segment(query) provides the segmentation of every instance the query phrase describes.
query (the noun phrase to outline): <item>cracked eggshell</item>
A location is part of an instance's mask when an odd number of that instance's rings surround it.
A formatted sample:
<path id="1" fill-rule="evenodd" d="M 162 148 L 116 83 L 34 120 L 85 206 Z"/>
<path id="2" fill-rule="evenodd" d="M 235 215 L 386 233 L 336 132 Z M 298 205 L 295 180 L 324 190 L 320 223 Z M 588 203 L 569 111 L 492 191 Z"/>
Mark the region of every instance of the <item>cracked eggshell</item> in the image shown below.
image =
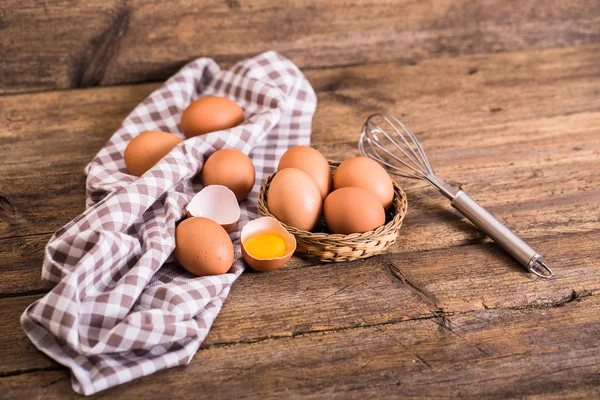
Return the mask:
<path id="1" fill-rule="evenodd" d="M 205 187 L 195 195 L 186 207 L 186 215 L 189 217 L 202 217 L 210 219 L 218 223 L 228 232 L 234 228 L 240 217 L 241 211 L 236 196 L 231 190 L 224 186 L 220 185 L 211 185 Z"/>
<path id="2" fill-rule="evenodd" d="M 243 227 L 241 234 L 241 246 L 243 257 L 247 264 L 255 270 L 262 272 L 269 272 L 280 268 L 290 260 L 296 249 L 296 238 L 291 234 L 282 226 L 280 222 L 273 218 L 269 217 L 262 217 L 249 222 Z M 262 232 L 278 233 L 284 239 L 286 246 L 286 254 L 282 257 L 267 259 L 257 259 L 248 254 L 245 247 L 246 240 L 252 236 Z"/>

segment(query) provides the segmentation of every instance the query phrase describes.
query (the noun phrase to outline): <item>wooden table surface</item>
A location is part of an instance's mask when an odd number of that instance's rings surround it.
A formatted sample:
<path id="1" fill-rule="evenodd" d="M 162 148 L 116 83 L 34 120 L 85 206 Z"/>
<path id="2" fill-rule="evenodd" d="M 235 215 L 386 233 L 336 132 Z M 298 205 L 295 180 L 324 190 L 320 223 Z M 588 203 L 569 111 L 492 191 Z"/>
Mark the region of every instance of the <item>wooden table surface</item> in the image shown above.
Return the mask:
<path id="1" fill-rule="evenodd" d="M 287 268 L 269 274 L 245 273 L 237 282 L 205 342 L 189 366 L 167 370 L 99 394 L 98 398 L 279 398 L 498 397 L 581 398 L 600 397 L 600 45 L 600 5 L 597 0 L 544 1 L 384 0 L 280 2 L 257 0 L 71 2 L 5 0 L 0 5 L 0 398 L 74 398 L 68 371 L 36 350 L 20 328 L 19 318 L 25 307 L 50 289 L 39 277 L 44 246 L 52 233 L 84 210 L 84 167 L 134 107 L 183 64 L 199 56 L 212 57 L 224 66 L 267 49 L 278 50 L 302 69 L 318 94 L 319 108 L 314 119 L 312 144 L 329 158 L 340 160 L 357 153 L 356 142 L 361 123 L 373 111 L 390 111 L 398 116 L 419 135 L 439 175 L 462 187 L 546 257 L 557 277 L 549 281 L 534 278 L 450 207 L 448 201 L 424 183 L 398 179 L 409 197 L 409 211 L 397 242 L 386 254 L 360 261 L 324 265 L 294 258 Z M 391 262 L 418 286 L 408 287 L 389 267 Z M 424 301 L 419 291 L 429 292 L 434 301 Z"/>

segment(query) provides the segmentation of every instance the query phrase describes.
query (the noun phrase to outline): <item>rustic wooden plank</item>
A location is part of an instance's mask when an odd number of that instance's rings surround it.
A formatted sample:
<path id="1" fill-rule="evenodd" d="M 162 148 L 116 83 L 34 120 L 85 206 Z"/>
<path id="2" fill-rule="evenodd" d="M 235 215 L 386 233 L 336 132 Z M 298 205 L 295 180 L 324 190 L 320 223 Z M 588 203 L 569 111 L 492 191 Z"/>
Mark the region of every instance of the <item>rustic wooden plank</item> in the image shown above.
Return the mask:
<path id="1" fill-rule="evenodd" d="M 483 244 L 425 252 L 384 255 L 357 262 L 282 269 L 273 273 L 265 274 L 248 272 L 241 276 L 235 284 L 220 314 L 203 344 L 204 348 L 246 342 L 254 342 L 274 338 L 294 337 L 302 334 L 378 325 L 393 322 L 429 318 L 440 313 L 451 315 L 473 311 L 511 308 L 560 306 L 577 298 L 600 293 L 600 263 L 597 256 L 597 231 L 586 234 L 575 234 L 551 239 L 535 240 L 531 243 L 547 256 L 555 269 L 556 279 L 545 281 L 532 277 L 493 244 Z M 0 375 L 57 365 L 49 359 L 33 349 L 21 328 L 15 322 L 26 307 L 40 296 L 0 299 L 0 308 L 6 311 L 6 323 L 0 325 L 0 352 L 12 362 L 0 364 Z M 390 268 L 391 263 L 417 284 L 416 290 L 404 284 Z M 425 303 L 418 293 L 426 293 L 431 300 Z"/>
<path id="2" fill-rule="evenodd" d="M 11 248 L 27 246 L 26 255 L 20 254 L 16 262 L 28 260 L 33 254 L 35 264 L 39 265 L 43 243 L 38 241 L 34 252 L 25 238 L 17 243 L 10 238 L 51 233 L 78 215 L 84 209 L 85 178 L 82 170 L 134 107 L 156 88 L 154 84 L 121 87 L 117 90 L 105 89 L 101 90 L 93 89 L 77 92 L 51 92 L 40 95 L 21 95 L 2 97 L 0 101 L 0 199 L 0 240 L 12 240 L 5 244 Z M 75 95 L 67 101 L 67 93 Z"/>
<path id="3" fill-rule="evenodd" d="M 43 234 L 21 237 L 17 237 L 0 241 L 0 245 L 2 249 L 0 252 L 0 264 L 2 268 L 0 284 L 0 297 L 7 296 L 32 293 L 44 292 L 48 290 L 52 287 L 51 283 L 41 280 L 41 268 L 44 250 L 46 244 L 50 238 L 52 233 Z"/>
<path id="4" fill-rule="evenodd" d="M 356 131 L 368 113 L 377 109 L 392 108 L 418 131 L 439 174 L 463 183 L 466 190 L 522 236 L 527 238 L 597 230 L 599 226 L 598 184 L 600 144 L 597 139 L 600 128 L 600 46 L 593 45 L 566 49 L 552 49 L 533 53 L 520 53 L 426 61 L 417 66 L 381 65 L 310 71 L 307 75 L 318 91 L 320 105 L 315 121 L 313 144 L 331 158 L 340 159 L 356 151 Z M 0 203 L 0 239 L 4 250 L 0 252 L 0 260 L 3 266 L 0 295 L 42 290 L 46 286 L 38 280 L 44 242 L 50 234 L 82 211 L 84 190 L 82 169 L 131 109 L 156 87 L 156 84 L 0 97 Z M 426 250 L 486 241 L 485 237 L 451 209 L 447 201 L 422 183 L 400 180 L 407 190 L 410 204 L 401 239 L 390 251 L 396 253 Z M 294 259 L 292 266 L 314 264 Z M 489 112 L 494 106 L 501 106 L 501 111 Z M 479 71 L 469 75 L 469 67 Z M 446 79 L 446 71 L 455 79 Z"/>
<path id="5" fill-rule="evenodd" d="M 317 331 L 376 324 L 392 320 L 418 319 L 442 310 L 451 314 L 475 310 L 563 303 L 579 293 L 597 293 L 600 289 L 600 280 L 596 275 L 600 265 L 596 254 L 598 246 L 594 241 L 595 233 L 532 242 L 553 261 L 558 279 L 542 281 L 531 276 L 494 245 L 485 244 L 415 253 L 390 254 L 357 262 L 283 270 L 277 274 L 245 274 L 237 284 L 204 345 L 243 340 L 251 341 L 262 336 L 293 336 L 301 332 Z M 390 262 L 415 282 L 421 291 L 433 299 L 433 304 L 423 302 L 416 291 L 401 282 L 390 269 Z"/>
<path id="6" fill-rule="evenodd" d="M 156 88 L 158 84 L 146 84 L 80 91 L 47 92 L 42 94 L 5 96 L 0 98 L 0 174 L 3 190 L 7 190 L 7 179 L 27 178 L 41 184 L 40 176 L 44 177 L 49 174 L 66 173 L 81 175 L 84 167 L 104 144 L 134 107 Z"/>
<path id="7" fill-rule="evenodd" d="M 469 182 L 488 181 L 497 183 L 465 185 L 466 189 L 500 219 L 526 239 L 537 237 L 559 237 L 566 232 L 579 233 L 600 229 L 598 199 L 600 195 L 596 178 L 599 172 L 600 164 L 593 159 L 588 161 L 546 166 L 542 176 L 531 179 L 531 167 L 489 170 L 484 173 L 474 170 Z M 67 175 L 51 175 L 45 178 L 49 195 L 47 199 L 38 197 L 39 187 L 33 186 L 29 191 L 8 198 L 18 200 L 17 204 L 23 204 L 20 219 L 10 220 L 10 238 L 1 240 L 0 265 L 4 265 L 0 282 L 0 295 L 13 294 L 39 290 L 49 286 L 39 280 L 40 270 L 44 247 L 51 235 L 51 230 L 40 234 L 20 236 L 19 231 L 36 230 L 46 225 L 55 230 L 83 210 L 83 182 L 81 177 L 70 182 Z M 432 190 L 412 186 L 408 191 L 410 208 L 397 243 L 389 249 L 389 253 L 402 253 L 428 250 L 488 241 L 484 235 L 452 209 L 447 201 Z M 290 266 L 312 265 L 316 263 L 294 258 Z M 25 180 L 24 185 L 32 184 L 31 180 Z M 565 182 L 564 176 L 570 176 L 569 181 Z"/>
<path id="8" fill-rule="evenodd" d="M 600 302 L 598 296 L 588 296 L 565 302 L 561 307 L 543 307 L 533 306 L 521 309 L 483 310 L 453 315 L 438 315 L 427 319 L 398 322 L 392 321 L 372 326 L 301 335 L 295 337 L 202 349 L 188 367 L 168 370 L 101 393 L 96 397 L 131 399 L 143 396 L 157 397 L 236 398 L 326 397 L 345 398 L 420 396 L 437 397 L 515 398 L 528 396 L 588 398 L 600 395 L 600 377 L 598 373 L 600 350 L 598 346 Z M 10 398 L 76 398 L 65 370 L 35 372 L 0 378 L 0 385 Z"/>
<path id="9" fill-rule="evenodd" d="M 0 376 L 11 374 L 16 374 L 28 371 L 53 368 L 53 369 L 60 368 L 60 365 L 37 350 L 37 349 L 26 336 L 19 323 L 21 315 L 27 306 L 32 303 L 40 297 L 40 295 L 33 295 L 0 300 L 4 306 L 0 315 L 0 326 L 3 334 L 0 343 L 0 350 L 3 355 L 2 361 L 0 364 Z"/>
<path id="10" fill-rule="evenodd" d="M 355 137 L 366 117 L 371 113 L 386 110 L 395 114 L 418 134 L 425 148 L 431 152 L 451 148 L 455 150 L 466 147 L 476 151 L 487 148 L 493 143 L 527 142 L 528 137 L 505 129 L 507 123 L 519 121 L 524 125 L 529 120 L 542 117 L 559 117 L 598 109 L 596 93 L 600 78 L 600 46 L 587 46 L 486 56 L 459 57 L 451 60 L 437 59 L 424 61 L 414 66 L 399 66 L 395 64 L 373 65 L 308 72 L 307 76 L 318 93 L 320 102 L 313 130 L 317 134 L 324 132 L 323 143 L 344 143 Z M 555 136 L 552 130 L 546 132 L 530 124 L 531 136 L 542 134 Z M 477 139 L 473 136 L 482 129 L 489 130 Z M 324 103 L 334 103 L 335 107 L 324 107 Z M 355 126 L 353 136 L 347 132 Z M 459 139 L 466 146 L 457 146 Z M 453 153 L 445 155 L 454 157 Z"/>
<path id="11" fill-rule="evenodd" d="M 203 56 L 212 57 L 225 65 L 254 54 L 271 49 L 282 52 L 303 69 L 391 61 L 413 63 L 431 57 L 510 51 L 598 42 L 600 33 L 596 28 L 600 20 L 600 10 L 592 0 L 556 2 L 488 0 L 475 3 L 466 0 L 420 1 L 404 0 L 391 2 L 382 0 L 361 0 L 345 3 L 316 0 L 297 2 L 214 0 L 198 3 L 191 0 L 180 0 L 169 2 L 138 0 L 126 2 L 115 0 L 89 3 L 48 1 L 42 3 L 18 0 L 8 0 L 0 4 L 0 47 L 2 51 L 0 67 L 0 93 L 46 90 L 163 80 L 191 59 Z"/>
<path id="12" fill-rule="evenodd" d="M 507 130 L 505 124 L 521 120 L 522 128 L 531 129 L 535 127 L 528 120 L 598 110 L 598 99 L 595 95 L 599 85 L 600 67 L 600 46 L 594 45 L 565 49 L 552 49 L 541 52 L 458 58 L 451 60 L 431 60 L 416 66 L 402 66 L 395 64 L 311 71 L 307 75 L 319 94 L 320 106 L 315 119 L 314 140 L 317 146 L 333 143 L 355 143 L 357 131 L 369 112 L 391 109 L 415 127 L 427 148 L 434 152 L 441 149 L 459 150 L 455 144 L 459 139 L 469 141 L 473 151 L 488 148 L 493 144 L 524 142 L 523 133 Z M 85 91 L 71 91 L 3 98 L 0 104 L 2 111 L 2 137 L 5 144 L 0 150 L 3 176 L 13 176 L 22 171 L 24 165 L 41 162 L 39 147 L 57 146 L 47 152 L 52 165 L 72 158 L 72 146 L 92 154 L 108 137 L 131 108 L 157 86 L 151 84 Z M 546 121 L 546 129 L 535 129 L 529 136 L 556 136 L 560 129 L 547 130 L 553 121 Z M 480 69 L 478 73 L 469 75 L 469 69 L 475 66 Z M 45 131 L 48 136 L 40 138 L 39 131 Z M 487 129 L 480 137 L 476 136 L 481 129 Z M 64 147 L 68 154 L 55 151 Z M 444 157 L 456 157 L 453 151 Z M 567 97 L 569 102 L 556 100 Z M 20 142 L 28 139 L 26 147 Z M 449 73 L 454 79 L 446 79 Z"/>

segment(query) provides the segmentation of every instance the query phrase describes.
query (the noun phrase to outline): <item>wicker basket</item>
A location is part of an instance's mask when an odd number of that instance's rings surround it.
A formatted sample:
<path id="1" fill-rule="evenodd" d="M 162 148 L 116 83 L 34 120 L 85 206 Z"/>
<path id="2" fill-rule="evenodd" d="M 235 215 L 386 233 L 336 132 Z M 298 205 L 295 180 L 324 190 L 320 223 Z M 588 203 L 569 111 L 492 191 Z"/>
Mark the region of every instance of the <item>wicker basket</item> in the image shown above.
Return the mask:
<path id="1" fill-rule="evenodd" d="M 327 233 L 327 226 L 322 218 L 313 233 L 282 224 L 285 228 L 296 237 L 297 243 L 296 255 L 325 262 L 335 262 L 350 261 L 362 258 L 366 258 L 381 253 L 394 243 L 396 239 L 407 211 L 407 198 L 401 187 L 394 182 L 395 195 L 392 204 L 386 213 L 386 224 L 372 231 L 347 235 Z M 276 218 L 268 209 L 267 193 L 274 174 L 263 181 L 258 200 L 259 211 L 264 215 Z M 338 168 L 339 162 L 330 162 L 332 169 Z"/>

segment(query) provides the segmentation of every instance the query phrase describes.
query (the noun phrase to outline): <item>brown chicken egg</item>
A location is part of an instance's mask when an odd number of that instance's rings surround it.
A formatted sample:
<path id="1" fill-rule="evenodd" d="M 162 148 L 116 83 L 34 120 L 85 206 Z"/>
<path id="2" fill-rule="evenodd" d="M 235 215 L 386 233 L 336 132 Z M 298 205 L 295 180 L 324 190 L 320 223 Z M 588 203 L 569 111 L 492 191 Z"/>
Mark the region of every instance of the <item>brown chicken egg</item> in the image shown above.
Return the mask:
<path id="1" fill-rule="evenodd" d="M 392 181 L 385 169 L 377 162 L 366 157 L 353 157 L 342 162 L 337 169 L 334 175 L 333 182 L 335 190 L 346 187 L 359 187 L 365 189 L 377 197 L 386 210 L 391 204 L 394 196 L 394 189 Z"/>
<path id="2" fill-rule="evenodd" d="M 249 222 L 243 228 L 241 234 L 241 246 L 244 259 L 254 270 L 265 272 L 272 271 L 280 268 L 289 261 L 296 248 L 296 238 L 291 234 L 282 226 L 280 222 L 270 217 L 262 217 Z"/>
<path id="3" fill-rule="evenodd" d="M 321 214 L 322 206 L 323 201 L 319 189 L 313 179 L 303 171 L 293 168 L 285 168 L 278 172 L 272 180 L 267 195 L 267 201 L 270 212 L 280 221 L 290 226 L 303 230 L 309 231 L 313 229 L 317 223 Z"/>
<path id="4" fill-rule="evenodd" d="M 174 253 L 177 260 L 187 271 L 197 276 L 202 276 L 222 274 L 227 272 L 230 268 L 234 259 L 234 251 L 232 242 L 229 236 L 223 227 L 216 222 L 210 219 L 201 217 L 193 217 L 185 220 L 177 226 L 175 235 L 176 243 L 176 247 Z"/>
<path id="5" fill-rule="evenodd" d="M 137 176 L 141 176 L 171 151 L 175 147 L 183 140 L 170 133 L 155 131 L 149 131 L 141 134 L 133 138 L 126 147 L 124 154 L 124 161 L 130 173 Z"/>
<path id="6" fill-rule="evenodd" d="M 326 158 L 317 150 L 308 146 L 295 146 L 286 151 L 281 158 L 278 167 L 278 171 L 287 168 L 296 168 L 301 170 L 310 176 L 316 183 L 323 199 L 328 195 L 331 190 L 332 184 L 332 177 L 331 168 Z"/>
<path id="7" fill-rule="evenodd" d="M 379 200 L 372 194 L 363 188 L 353 187 L 347 187 L 335 190 L 326 198 L 324 205 L 324 216 L 328 227 L 334 233 L 343 234 L 362 233 L 373 230 L 385 223 L 385 212 L 383 207 Z"/>
<path id="8" fill-rule="evenodd" d="M 250 158 L 239 150 L 233 149 L 221 149 L 212 154 L 205 163 L 202 170 L 202 178 L 205 186 L 214 185 L 220 185 L 225 186 L 231 190 L 235 195 L 238 201 L 244 200 L 253 187 L 255 182 L 255 170 L 252 162 Z"/>
<path id="9" fill-rule="evenodd" d="M 244 121 L 244 115 L 243 111 L 239 105 L 233 101 L 227 98 L 215 96 L 206 96 L 198 99 L 191 103 L 183 112 L 181 118 L 181 128 L 186 138 L 190 138 L 196 136 L 208 133 L 222 130 L 232 128 L 240 124 Z"/>

